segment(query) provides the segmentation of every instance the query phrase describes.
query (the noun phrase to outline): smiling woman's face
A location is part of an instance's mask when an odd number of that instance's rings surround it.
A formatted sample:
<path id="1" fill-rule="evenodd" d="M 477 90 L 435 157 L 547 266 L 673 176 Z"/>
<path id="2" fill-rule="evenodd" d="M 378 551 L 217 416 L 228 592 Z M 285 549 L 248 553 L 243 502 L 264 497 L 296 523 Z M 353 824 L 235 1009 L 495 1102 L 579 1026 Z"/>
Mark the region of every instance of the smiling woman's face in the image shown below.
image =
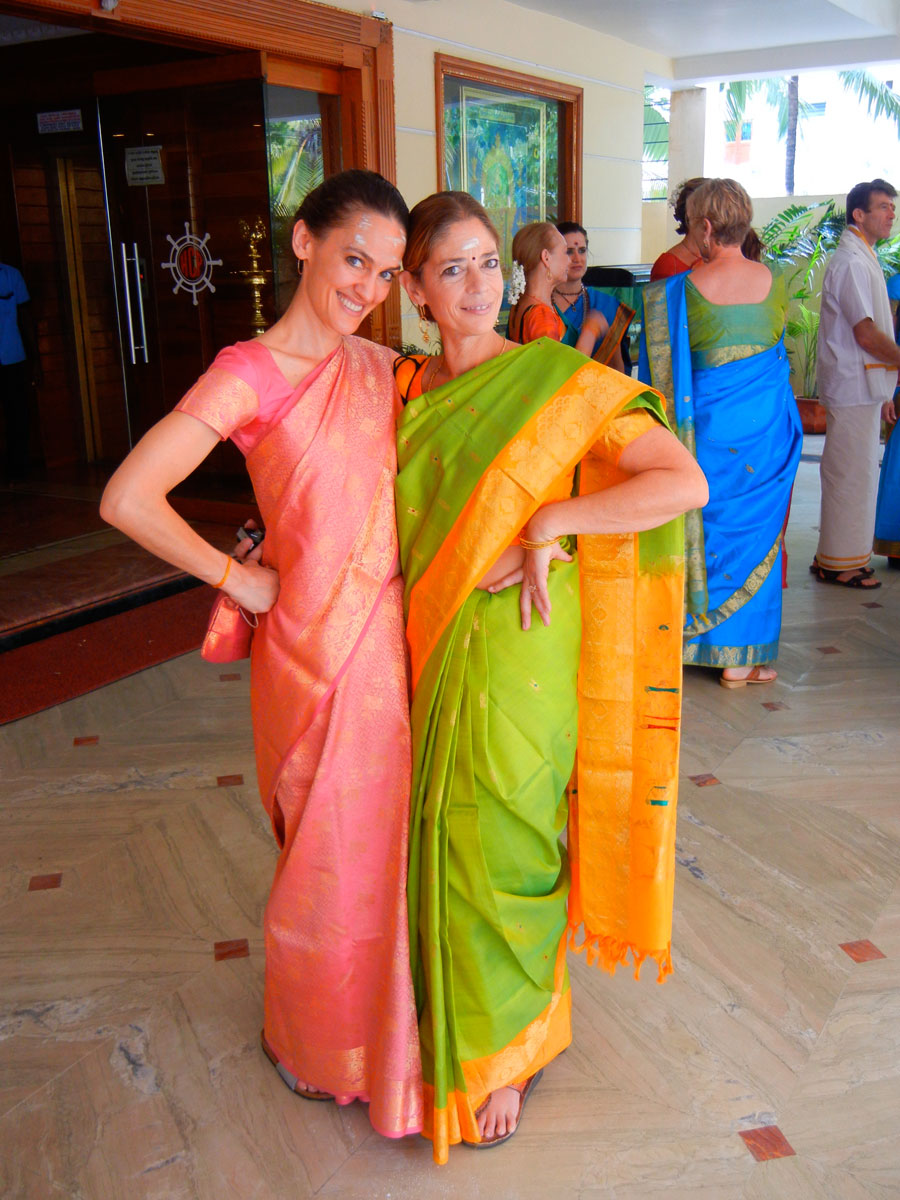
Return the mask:
<path id="1" fill-rule="evenodd" d="M 357 210 L 321 236 L 312 235 L 302 220 L 294 228 L 293 249 L 303 264 L 302 287 L 316 315 L 325 327 L 343 336 L 353 334 L 363 319 L 386 298 L 393 279 L 400 273 L 406 233 L 396 219 L 370 210 Z"/>
<path id="2" fill-rule="evenodd" d="M 427 305 L 443 336 L 448 334 L 473 335 L 488 332 L 495 326 L 502 300 L 504 287 L 496 239 L 478 217 L 469 217 L 453 223 L 435 243 L 417 276 L 404 275 L 404 285 L 415 305 Z"/>

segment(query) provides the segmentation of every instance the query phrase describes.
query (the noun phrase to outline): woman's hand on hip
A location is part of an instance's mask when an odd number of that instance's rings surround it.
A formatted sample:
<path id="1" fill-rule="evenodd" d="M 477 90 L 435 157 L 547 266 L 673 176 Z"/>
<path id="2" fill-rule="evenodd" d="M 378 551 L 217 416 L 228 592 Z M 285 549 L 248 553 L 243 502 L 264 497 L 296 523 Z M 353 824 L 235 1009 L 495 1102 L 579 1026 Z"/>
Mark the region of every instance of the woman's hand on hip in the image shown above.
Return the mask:
<path id="1" fill-rule="evenodd" d="M 267 613 L 274 605 L 279 595 L 280 581 L 278 571 L 250 559 L 246 559 L 231 568 L 223 590 L 238 604 L 249 612 L 256 613 Z"/>
<path id="2" fill-rule="evenodd" d="M 568 553 L 557 542 L 537 550 L 526 550 L 522 569 L 523 575 L 520 596 L 520 607 L 523 631 L 531 627 L 532 608 L 536 609 L 544 625 L 550 626 L 551 603 L 549 596 L 548 583 L 550 564 L 555 560 L 566 562 L 572 561 L 572 556 Z"/>

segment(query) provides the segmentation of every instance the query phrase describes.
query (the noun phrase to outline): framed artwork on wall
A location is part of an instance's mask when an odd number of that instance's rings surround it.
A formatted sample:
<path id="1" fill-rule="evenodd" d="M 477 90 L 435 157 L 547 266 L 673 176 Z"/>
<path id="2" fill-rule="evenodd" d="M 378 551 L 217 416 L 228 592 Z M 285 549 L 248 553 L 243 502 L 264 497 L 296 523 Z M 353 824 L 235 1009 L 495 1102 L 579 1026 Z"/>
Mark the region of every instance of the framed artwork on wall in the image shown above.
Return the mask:
<path id="1" fill-rule="evenodd" d="M 439 54 L 436 58 L 438 188 L 468 192 L 484 205 L 499 232 L 504 272 L 510 271 L 512 239 L 518 228 L 537 220 L 581 219 L 582 88 Z"/>

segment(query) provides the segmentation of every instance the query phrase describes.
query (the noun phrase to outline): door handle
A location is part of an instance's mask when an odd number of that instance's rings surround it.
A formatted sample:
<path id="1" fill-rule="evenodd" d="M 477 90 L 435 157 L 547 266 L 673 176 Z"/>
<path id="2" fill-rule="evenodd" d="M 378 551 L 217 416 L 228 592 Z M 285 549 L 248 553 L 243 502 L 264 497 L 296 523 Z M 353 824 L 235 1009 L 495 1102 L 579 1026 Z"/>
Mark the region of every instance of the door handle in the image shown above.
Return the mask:
<path id="1" fill-rule="evenodd" d="M 149 362 L 148 355 L 140 267 L 137 243 L 132 243 L 132 256 L 129 257 L 126 245 L 123 241 L 120 245 L 130 352 L 132 365 L 137 363 L 137 351 L 141 352 L 145 363 Z M 140 324 L 140 342 L 136 341 L 134 315 L 129 274 L 129 266 L 133 267 L 135 288 L 137 297 L 137 313 Z"/>

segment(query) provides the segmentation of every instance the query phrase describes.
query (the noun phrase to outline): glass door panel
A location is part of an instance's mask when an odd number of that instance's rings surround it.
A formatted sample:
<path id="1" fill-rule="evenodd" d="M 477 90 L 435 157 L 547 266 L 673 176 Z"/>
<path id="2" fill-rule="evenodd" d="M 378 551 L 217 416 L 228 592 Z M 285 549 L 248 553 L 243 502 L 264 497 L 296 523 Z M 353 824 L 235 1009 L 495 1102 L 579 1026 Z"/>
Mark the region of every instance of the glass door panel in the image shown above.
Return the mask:
<path id="1" fill-rule="evenodd" d="M 98 103 L 127 402 L 134 441 L 174 406 L 225 345 L 252 337 L 273 319 L 268 212 L 268 180 L 262 90 L 260 80 L 103 96 Z M 227 444 L 215 451 L 203 469 L 242 474 L 240 454 Z"/>

